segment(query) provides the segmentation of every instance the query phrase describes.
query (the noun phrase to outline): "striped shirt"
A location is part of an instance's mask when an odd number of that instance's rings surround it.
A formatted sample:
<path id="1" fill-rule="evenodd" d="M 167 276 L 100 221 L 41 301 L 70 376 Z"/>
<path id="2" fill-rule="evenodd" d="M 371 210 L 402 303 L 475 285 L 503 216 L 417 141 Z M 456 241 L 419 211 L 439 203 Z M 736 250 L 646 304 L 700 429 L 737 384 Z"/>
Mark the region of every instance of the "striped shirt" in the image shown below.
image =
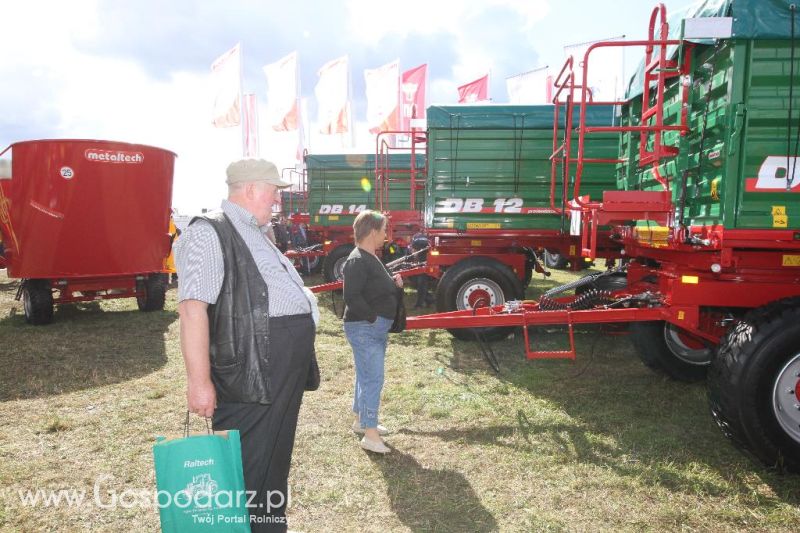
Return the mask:
<path id="1" fill-rule="evenodd" d="M 303 282 L 293 265 L 266 237 L 263 228 L 259 226 L 255 217 L 244 208 L 227 200 L 222 200 L 222 210 L 228 217 L 250 251 L 269 290 L 269 313 L 272 317 L 311 313 L 312 303 L 303 288 Z M 219 238 L 211 225 L 201 219 L 186 228 L 175 243 L 175 256 L 178 275 L 178 301 L 193 299 L 214 305 L 220 293 L 224 277 L 224 260 Z"/>

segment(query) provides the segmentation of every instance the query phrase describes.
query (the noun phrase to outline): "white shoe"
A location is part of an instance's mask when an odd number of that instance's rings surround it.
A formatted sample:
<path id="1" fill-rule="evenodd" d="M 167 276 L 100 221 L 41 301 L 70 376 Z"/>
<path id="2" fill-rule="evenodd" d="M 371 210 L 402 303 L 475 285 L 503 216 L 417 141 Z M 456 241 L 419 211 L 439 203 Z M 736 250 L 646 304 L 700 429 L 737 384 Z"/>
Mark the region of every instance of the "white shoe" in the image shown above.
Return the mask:
<path id="1" fill-rule="evenodd" d="M 386 454 L 392 451 L 391 449 L 385 445 L 385 443 L 381 441 L 373 441 L 365 437 L 361 439 L 360 444 L 363 449 L 372 452 L 380 454 Z"/>
<path id="2" fill-rule="evenodd" d="M 360 423 L 358 421 L 354 421 L 352 425 L 352 431 L 358 434 L 365 434 L 365 429 L 361 427 Z M 388 429 L 382 425 L 378 424 L 376 428 L 380 436 L 385 436 L 390 433 Z"/>

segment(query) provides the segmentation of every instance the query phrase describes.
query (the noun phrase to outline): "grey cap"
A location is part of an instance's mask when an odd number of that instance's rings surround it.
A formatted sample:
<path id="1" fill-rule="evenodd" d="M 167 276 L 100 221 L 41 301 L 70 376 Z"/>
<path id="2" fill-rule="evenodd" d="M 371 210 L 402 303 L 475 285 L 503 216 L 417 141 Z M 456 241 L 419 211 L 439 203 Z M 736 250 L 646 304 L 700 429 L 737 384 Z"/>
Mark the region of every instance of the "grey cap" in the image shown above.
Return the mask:
<path id="1" fill-rule="evenodd" d="M 226 169 L 227 178 L 226 183 L 230 185 L 238 183 L 255 182 L 264 182 L 275 185 L 280 188 L 290 187 L 291 183 L 282 180 L 277 168 L 273 163 L 262 159 L 256 159 L 248 158 L 231 163 Z"/>

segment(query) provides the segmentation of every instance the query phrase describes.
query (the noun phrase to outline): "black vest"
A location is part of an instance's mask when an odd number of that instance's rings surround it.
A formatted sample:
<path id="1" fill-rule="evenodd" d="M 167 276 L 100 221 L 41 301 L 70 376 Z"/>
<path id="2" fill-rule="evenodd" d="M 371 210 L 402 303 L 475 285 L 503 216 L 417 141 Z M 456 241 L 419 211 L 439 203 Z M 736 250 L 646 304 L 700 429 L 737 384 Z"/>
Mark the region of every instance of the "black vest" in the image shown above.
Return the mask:
<path id="1" fill-rule="evenodd" d="M 215 387 L 218 401 L 271 404 L 269 376 L 269 305 L 268 290 L 249 249 L 227 216 L 222 212 L 194 218 L 191 223 L 200 218 L 209 222 L 218 235 L 224 257 L 224 280 L 216 303 L 208 307 L 210 337 L 209 347 L 212 381 Z"/>

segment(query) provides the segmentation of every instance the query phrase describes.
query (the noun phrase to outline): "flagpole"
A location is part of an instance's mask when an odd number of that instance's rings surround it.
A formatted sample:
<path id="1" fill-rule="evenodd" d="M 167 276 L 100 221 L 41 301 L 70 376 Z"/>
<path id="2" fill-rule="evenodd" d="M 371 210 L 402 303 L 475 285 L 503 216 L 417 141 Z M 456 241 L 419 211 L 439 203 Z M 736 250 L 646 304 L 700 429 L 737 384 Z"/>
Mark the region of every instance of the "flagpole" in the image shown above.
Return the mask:
<path id="1" fill-rule="evenodd" d="M 238 43 L 239 49 L 239 95 L 238 95 L 240 107 L 240 129 L 242 148 L 242 157 L 246 156 L 247 149 L 246 144 L 245 119 L 245 113 L 243 95 L 243 56 L 241 42 Z"/>

